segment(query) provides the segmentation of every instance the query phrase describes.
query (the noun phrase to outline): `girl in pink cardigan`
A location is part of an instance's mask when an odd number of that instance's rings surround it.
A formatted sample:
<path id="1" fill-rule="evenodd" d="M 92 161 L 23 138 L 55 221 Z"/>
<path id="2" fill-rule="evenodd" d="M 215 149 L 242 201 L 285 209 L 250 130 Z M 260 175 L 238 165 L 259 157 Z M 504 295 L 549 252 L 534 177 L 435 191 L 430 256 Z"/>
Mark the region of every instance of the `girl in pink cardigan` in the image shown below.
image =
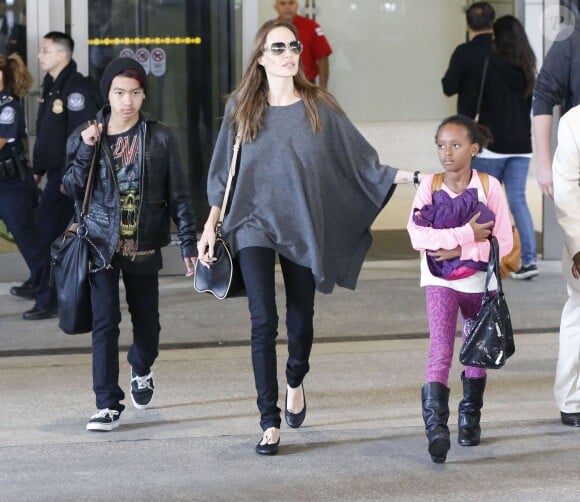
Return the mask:
<path id="1" fill-rule="evenodd" d="M 474 319 L 479 311 L 485 284 L 485 271 L 478 271 L 466 277 L 451 280 L 433 275 L 427 264 L 426 256 L 438 261 L 459 259 L 477 262 L 488 262 L 490 248 L 488 238 L 491 234 L 498 239 L 500 256 L 508 254 L 513 244 L 512 227 L 507 203 L 501 186 L 495 178 L 489 176 L 489 187 L 486 194 L 478 173 L 471 168 L 471 161 L 491 140 L 490 132 L 467 117 L 456 115 L 446 119 L 439 125 L 435 138 L 440 162 L 445 171 L 441 188 L 453 199 L 472 187 L 477 189 L 479 199 L 495 214 L 495 220 L 479 224 L 480 212 L 476 213 L 466 224 L 452 228 L 437 228 L 417 224 L 413 217 L 419 209 L 433 203 L 432 175 L 424 177 L 416 193 L 407 227 L 413 248 L 422 252 L 421 261 L 421 286 L 425 287 L 430 340 L 425 383 L 422 389 L 422 404 L 429 452 L 433 461 L 437 463 L 445 462 L 450 445 L 449 430 L 447 424 L 449 413 L 449 393 L 448 382 L 453 353 L 457 321 L 459 310 L 464 319 Z M 463 446 L 479 445 L 481 430 L 479 425 L 487 372 L 482 368 L 466 367 L 462 375 L 464 398 L 459 404 L 459 429 L 458 442 Z M 489 289 L 495 288 L 496 282 L 494 277 Z"/>

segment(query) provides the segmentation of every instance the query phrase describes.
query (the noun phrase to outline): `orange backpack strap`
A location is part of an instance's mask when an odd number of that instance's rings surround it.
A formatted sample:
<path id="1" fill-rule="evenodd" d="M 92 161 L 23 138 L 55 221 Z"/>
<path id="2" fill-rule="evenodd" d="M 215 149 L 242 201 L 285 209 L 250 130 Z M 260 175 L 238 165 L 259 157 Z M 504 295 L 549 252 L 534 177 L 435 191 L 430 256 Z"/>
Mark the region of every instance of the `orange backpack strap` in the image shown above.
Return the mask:
<path id="1" fill-rule="evenodd" d="M 440 190 L 443 183 L 444 177 L 444 173 L 437 173 L 433 175 L 432 184 L 432 192 Z M 482 172 L 478 172 L 479 177 L 483 187 L 485 196 L 487 198 L 489 190 L 489 174 Z"/>
<path id="2" fill-rule="evenodd" d="M 489 176 L 487 173 L 481 172 L 478 171 L 478 174 L 483 187 L 486 198 L 486 200 L 488 195 L 489 189 Z"/>
<path id="3" fill-rule="evenodd" d="M 444 177 L 444 173 L 437 173 L 433 175 L 432 184 L 432 192 L 438 191 L 441 190 L 441 187 L 443 183 Z"/>

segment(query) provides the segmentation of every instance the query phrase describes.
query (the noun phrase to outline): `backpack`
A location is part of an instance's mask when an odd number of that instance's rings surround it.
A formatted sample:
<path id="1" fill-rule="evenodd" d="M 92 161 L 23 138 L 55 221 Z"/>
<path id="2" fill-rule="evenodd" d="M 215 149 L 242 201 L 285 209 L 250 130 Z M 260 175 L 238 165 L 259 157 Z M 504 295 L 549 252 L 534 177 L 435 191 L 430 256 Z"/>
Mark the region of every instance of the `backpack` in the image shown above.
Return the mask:
<path id="1" fill-rule="evenodd" d="M 433 175 L 432 186 L 432 192 L 440 190 L 443 183 L 444 177 L 444 173 L 437 173 Z M 479 177 L 481 181 L 484 191 L 485 196 L 487 202 L 487 196 L 489 189 L 489 175 L 486 173 L 478 173 Z"/>

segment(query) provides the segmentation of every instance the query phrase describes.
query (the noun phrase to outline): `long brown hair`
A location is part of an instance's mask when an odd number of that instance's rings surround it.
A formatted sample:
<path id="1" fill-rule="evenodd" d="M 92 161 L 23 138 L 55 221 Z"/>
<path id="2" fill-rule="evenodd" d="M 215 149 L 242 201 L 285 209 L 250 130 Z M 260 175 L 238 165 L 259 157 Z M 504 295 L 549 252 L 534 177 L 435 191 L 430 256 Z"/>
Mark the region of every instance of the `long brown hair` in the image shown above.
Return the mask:
<path id="1" fill-rule="evenodd" d="M 0 71 L 2 72 L 4 85 L 6 91 L 18 97 L 23 97 L 27 95 L 32 84 L 33 78 L 20 56 L 16 52 L 8 56 L 0 53 Z"/>
<path id="2" fill-rule="evenodd" d="M 272 20 L 265 23 L 258 31 L 256 35 L 247 68 L 238 86 L 231 94 L 235 99 L 235 103 L 231 111 L 231 119 L 236 131 L 243 131 L 242 141 L 247 143 L 253 141 L 262 128 L 264 117 L 268 104 L 268 83 L 265 71 L 258 61 L 263 54 L 266 38 L 273 29 L 283 27 L 291 31 L 298 41 L 297 30 L 292 24 L 278 20 Z M 321 130 L 321 124 L 317 106 L 317 101 L 324 103 L 338 112 L 343 113 L 335 98 L 330 94 L 307 80 L 301 67 L 293 78 L 295 90 L 303 101 L 308 119 L 315 134 Z"/>
<path id="3" fill-rule="evenodd" d="M 523 26 L 518 19 L 510 15 L 506 15 L 497 19 L 493 27 L 494 37 L 494 47 L 497 54 L 511 64 L 521 69 L 524 73 L 526 80 L 526 88 L 524 91 L 524 96 L 531 96 L 533 89 L 535 80 L 536 68 L 536 59 Z"/>

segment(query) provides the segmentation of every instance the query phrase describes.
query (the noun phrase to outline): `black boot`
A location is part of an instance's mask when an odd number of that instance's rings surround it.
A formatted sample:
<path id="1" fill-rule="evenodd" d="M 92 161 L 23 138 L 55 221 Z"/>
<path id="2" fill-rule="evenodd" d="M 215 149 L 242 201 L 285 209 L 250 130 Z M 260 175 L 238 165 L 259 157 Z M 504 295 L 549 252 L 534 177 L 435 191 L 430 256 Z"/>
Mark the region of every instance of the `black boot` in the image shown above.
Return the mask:
<path id="1" fill-rule="evenodd" d="M 458 421 L 458 443 L 463 446 L 474 446 L 479 445 L 481 433 L 480 422 L 481 413 L 480 411 L 483 405 L 483 395 L 486 383 L 486 377 L 475 379 L 465 377 L 464 371 L 461 376 L 463 387 L 464 399 L 459 403 L 458 410 L 459 414 Z"/>
<path id="2" fill-rule="evenodd" d="M 441 463 L 445 462 L 447 453 L 450 448 L 450 434 L 447 424 L 449 416 L 449 408 L 448 404 L 450 389 L 438 382 L 432 382 L 424 385 L 422 389 L 422 398 L 423 418 L 425 423 L 426 435 L 428 439 L 428 450 L 434 463 Z"/>

